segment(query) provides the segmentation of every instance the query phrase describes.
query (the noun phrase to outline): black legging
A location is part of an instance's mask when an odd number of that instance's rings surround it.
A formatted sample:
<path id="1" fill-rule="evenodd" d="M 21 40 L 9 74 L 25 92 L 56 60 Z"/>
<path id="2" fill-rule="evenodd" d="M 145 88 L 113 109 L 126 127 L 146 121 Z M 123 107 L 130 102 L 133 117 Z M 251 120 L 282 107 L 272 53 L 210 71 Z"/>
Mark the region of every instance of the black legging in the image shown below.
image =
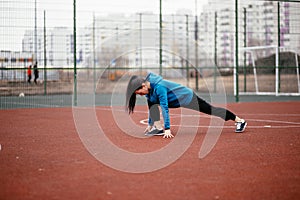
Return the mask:
<path id="1" fill-rule="evenodd" d="M 158 121 L 160 120 L 160 116 L 159 107 L 158 109 L 159 104 L 153 104 L 152 102 L 148 101 L 148 106 L 150 118 L 154 121 L 152 122 Z"/>
<path id="2" fill-rule="evenodd" d="M 225 120 L 225 121 L 232 120 L 234 121 L 236 117 L 236 115 L 230 111 L 226 109 L 219 107 L 215 107 L 211 105 L 199 97 L 194 93 L 193 92 L 193 96 L 192 100 L 189 105 L 183 106 L 181 107 L 183 107 L 201 112 L 205 113 L 205 114 L 217 116 Z M 158 104 L 154 104 L 149 101 L 148 100 L 148 105 L 150 117 L 153 121 L 159 121 L 160 119 L 160 115 L 158 106 L 160 105 Z"/>
<path id="3" fill-rule="evenodd" d="M 192 100 L 189 105 L 185 106 L 181 106 L 187 108 L 201 112 L 211 115 L 217 116 L 225 120 L 226 121 L 231 120 L 235 120 L 236 116 L 235 114 L 228 110 L 220 107 L 215 107 L 211 105 L 199 97 L 194 93 L 193 92 L 193 96 Z"/>

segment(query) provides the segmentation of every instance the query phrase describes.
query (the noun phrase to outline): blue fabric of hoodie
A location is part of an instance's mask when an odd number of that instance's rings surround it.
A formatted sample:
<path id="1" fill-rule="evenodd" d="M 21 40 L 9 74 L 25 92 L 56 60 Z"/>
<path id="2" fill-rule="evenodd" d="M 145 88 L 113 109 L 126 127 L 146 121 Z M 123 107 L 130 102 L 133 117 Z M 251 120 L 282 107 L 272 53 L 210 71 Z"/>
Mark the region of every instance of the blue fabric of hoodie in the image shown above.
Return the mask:
<path id="1" fill-rule="evenodd" d="M 160 76 L 153 73 L 149 73 L 146 78 L 146 81 L 150 82 L 150 87 L 149 94 L 146 95 L 147 100 L 154 104 L 159 104 L 161 108 L 163 117 L 164 119 L 164 125 L 165 129 L 169 129 L 170 127 L 169 108 L 179 108 L 177 107 L 188 105 L 192 100 L 193 94 L 193 90 L 177 83 L 169 81 L 164 79 Z M 150 114 L 149 117 L 148 123 L 149 125 L 153 125 L 154 121 L 150 118 Z"/>

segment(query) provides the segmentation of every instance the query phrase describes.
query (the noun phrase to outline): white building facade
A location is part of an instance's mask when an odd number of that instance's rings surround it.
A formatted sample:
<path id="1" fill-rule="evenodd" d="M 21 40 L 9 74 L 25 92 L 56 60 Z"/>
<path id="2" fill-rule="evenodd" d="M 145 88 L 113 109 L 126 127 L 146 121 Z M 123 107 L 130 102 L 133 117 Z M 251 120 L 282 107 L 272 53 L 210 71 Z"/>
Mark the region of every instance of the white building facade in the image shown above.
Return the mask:
<path id="1" fill-rule="evenodd" d="M 159 35 L 159 15 L 150 13 L 138 13 L 133 15 L 114 14 L 98 16 L 85 27 L 77 28 L 77 41 L 76 45 L 78 65 L 85 67 L 92 67 L 94 59 L 100 65 L 101 59 L 118 58 L 122 54 L 123 61 L 122 66 L 150 66 L 158 61 L 159 57 L 158 50 L 160 44 Z M 300 14 L 298 14 L 300 3 L 294 3 L 284 2 L 280 3 L 280 16 L 278 16 L 278 3 L 271 1 L 254 1 L 240 0 L 238 13 L 239 47 L 260 46 L 278 45 L 280 41 L 280 46 L 300 53 Z M 235 45 L 236 41 L 235 32 L 236 27 L 235 20 L 235 0 L 210 0 L 198 16 L 198 29 L 199 65 L 205 67 L 216 66 L 234 66 L 235 58 Z M 163 66 L 185 67 L 185 58 L 195 64 L 195 16 L 188 12 L 180 12 L 174 15 L 163 15 L 162 48 L 167 51 L 163 51 Z M 73 52 L 74 42 L 72 28 L 57 27 L 47 31 L 46 42 L 47 65 L 60 67 L 73 65 L 74 56 Z M 23 40 L 23 52 L 34 52 L 34 31 L 26 31 Z M 42 30 L 38 30 L 37 47 L 37 59 L 41 65 L 44 59 L 44 36 Z M 243 64 L 243 53 L 239 53 L 239 62 Z M 109 65 L 113 60 L 103 63 Z M 278 27 L 278 18 L 281 22 Z"/>
<path id="2" fill-rule="evenodd" d="M 272 1 L 255 1 L 239 0 L 238 11 L 238 42 L 239 48 L 257 46 L 276 46 L 280 45 L 281 49 L 296 51 L 300 55 L 300 15 L 298 11 L 300 8 L 300 3 L 282 2 L 279 3 L 279 11 L 278 8 L 278 2 Z M 221 66 L 234 66 L 235 58 L 235 45 L 236 41 L 235 32 L 236 28 L 235 15 L 235 0 L 210 0 L 208 5 L 205 6 L 201 15 L 200 16 L 200 41 L 203 46 L 208 52 L 209 59 L 216 60 L 216 65 Z M 239 63 L 243 64 L 243 51 L 239 55 Z"/>

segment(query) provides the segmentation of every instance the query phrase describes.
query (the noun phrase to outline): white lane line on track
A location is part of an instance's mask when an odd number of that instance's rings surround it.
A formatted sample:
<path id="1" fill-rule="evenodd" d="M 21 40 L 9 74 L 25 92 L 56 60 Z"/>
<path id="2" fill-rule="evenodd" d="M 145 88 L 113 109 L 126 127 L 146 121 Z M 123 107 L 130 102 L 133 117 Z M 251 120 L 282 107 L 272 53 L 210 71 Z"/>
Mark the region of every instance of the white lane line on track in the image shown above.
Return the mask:
<path id="1" fill-rule="evenodd" d="M 259 119 L 247 119 L 247 121 L 259 122 L 283 124 L 290 124 L 294 126 L 288 126 L 290 125 L 284 126 L 275 126 L 271 125 L 257 126 L 249 126 L 249 123 L 247 127 L 254 128 L 296 128 L 300 127 L 300 123 L 299 122 L 283 121 L 277 120 Z M 199 115 L 193 115 L 175 114 L 170 114 L 173 118 L 176 117 L 199 117 Z M 254 115 L 260 116 L 269 115 L 274 116 L 272 115 L 285 116 L 300 116 L 300 115 L 294 114 L 288 115 L 290 114 L 256 114 Z M 105 108 L 102 108 L 96 107 L 97 110 L 104 110 L 108 111 L 112 110 L 117 111 L 123 111 L 124 113 L 124 110 L 120 109 Z M 147 120 L 149 119 L 144 119 L 146 120 L 141 120 L 140 123 L 143 124 L 147 125 Z M 148 114 L 148 111 L 135 111 L 135 113 L 141 113 Z M 200 117 L 209 118 L 213 117 L 215 116 L 204 115 L 204 114 Z M 198 127 L 209 127 L 207 126 L 195 126 Z M 231 129 L 234 126 L 230 126 Z M 178 125 L 172 125 L 175 126 L 180 126 Z M 222 127 L 226 127 L 228 126 L 224 126 Z M 183 127 L 185 127 L 184 124 Z M 248 114 L 251 115 L 253 114 Z"/>
<path id="2" fill-rule="evenodd" d="M 261 119 L 263 120 L 259 119 L 247 119 L 247 121 L 251 121 L 262 122 L 277 123 L 289 124 L 300 125 L 300 123 L 298 122 L 283 121 L 273 120 Z"/>
<path id="3" fill-rule="evenodd" d="M 229 128 L 231 129 L 236 127 L 234 126 L 216 126 L 200 125 L 182 125 L 172 124 L 172 126 L 190 128 L 209 128 L 207 127 L 212 128 Z M 266 125 L 254 126 L 256 125 L 252 126 L 248 126 L 250 125 L 248 123 L 247 128 L 255 128 L 259 129 L 264 128 L 300 128 L 300 124 L 299 126 L 295 125 L 280 126 Z M 144 120 L 140 120 L 140 123 L 144 125 L 147 125 L 148 119 L 142 119 Z"/>
<path id="4" fill-rule="evenodd" d="M 300 122 L 296 122 L 284 121 L 275 120 L 261 119 L 252 119 L 246 118 L 246 121 L 251 121 L 262 122 L 277 123 L 282 123 L 291 124 L 300 125 Z M 199 117 L 200 116 L 194 115 L 176 115 L 178 116 L 174 115 L 176 116 L 172 116 L 173 118 L 180 117 L 197 117 L 195 116 Z M 214 116 L 203 115 L 201 115 L 201 117 L 206 118 L 218 118 Z"/>
<path id="5" fill-rule="evenodd" d="M 289 114 L 285 113 L 285 114 L 280 113 L 276 113 L 272 114 L 271 113 L 267 114 L 262 113 L 254 114 L 244 113 L 246 114 L 238 114 L 241 116 L 248 116 L 246 115 L 252 116 L 250 115 L 259 116 L 300 116 L 300 114 Z M 96 110 L 104 110 L 108 111 L 111 110 L 123 112 L 126 110 L 124 109 L 112 109 L 112 107 L 106 108 L 99 107 L 95 107 Z M 174 114 L 169 114 L 175 116 L 177 116 L 175 115 L 188 117 L 199 116 L 197 115 L 190 115 Z M 147 111 L 137 111 L 139 110 L 135 111 L 135 113 L 143 113 L 147 114 L 149 112 Z M 83 109 L 85 108 L 89 108 L 89 109 L 92 107 L 77 107 Z"/>
<path id="6" fill-rule="evenodd" d="M 267 126 L 269 125 L 263 126 L 251 126 L 247 125 L 247 130 L 248 128 L 253 129 L 253 128 L 255 129 L 270 128 L 268 129 L 275 128 L 281 129 L 284 128 L 300 128 L 300 126 Z M 188 128 L 198 128 L 196 127 L 201 128 L 228 128 L 233 129 L 237 127 L 235 126 L 193 126 L 177 125 L 171 125 L 174 126 L 178 126 Z"/>
<path id="7" fill-rule="evenodd" d="M 15 105 L 24 106 L 29 106 L 34 107 L 39 106 L 36 108 L 45 108 L 43 107 L 48 108 L 58 108 L 62 106 L 56 105 L 44 104 L 30 103 L 26 103 L 10 102 L 4 101 L 3 104 Z"/>

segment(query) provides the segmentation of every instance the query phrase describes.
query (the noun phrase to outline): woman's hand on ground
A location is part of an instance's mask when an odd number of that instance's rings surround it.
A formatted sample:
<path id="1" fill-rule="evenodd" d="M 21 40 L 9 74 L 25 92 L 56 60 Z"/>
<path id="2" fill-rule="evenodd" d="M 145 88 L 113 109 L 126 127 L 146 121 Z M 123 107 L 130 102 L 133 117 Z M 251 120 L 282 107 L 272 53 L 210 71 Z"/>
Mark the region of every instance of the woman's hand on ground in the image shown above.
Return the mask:
<path id="1" fill-rule="evenodd" d="M 165 130 L 163 138 L 173 138 L 174 137 L 171 133 L 170 129 L 166 130 Z"/>

